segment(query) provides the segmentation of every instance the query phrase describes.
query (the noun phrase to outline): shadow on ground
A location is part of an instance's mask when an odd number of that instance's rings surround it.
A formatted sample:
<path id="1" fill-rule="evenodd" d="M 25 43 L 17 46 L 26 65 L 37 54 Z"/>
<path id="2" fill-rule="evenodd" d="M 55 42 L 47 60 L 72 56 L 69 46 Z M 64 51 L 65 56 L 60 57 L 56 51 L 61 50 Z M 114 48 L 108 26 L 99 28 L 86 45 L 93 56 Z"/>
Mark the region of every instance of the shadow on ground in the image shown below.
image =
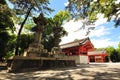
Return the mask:
<path id="1" fill-rule="evenodd" d="M 5 76 L 5 79 L 18 80 L 30 80 L 28 79 L 33 80 L 119 80 L 120 78 L 120 68 L 105 68 L 108 66 L 105 64 L 85 64 L 87 65 L 83 64 L 85 65 L 79 65 L 76 67 L 63 68 L 55 69 L 40 71 L 27 72 L 21 73 L 0 73 L 0 76 Z M 100 71 L 95 71 L 94 68 L 99 68 L 102 70 Z M 1 66 L 0 71 L 1 69 L 5 70 L 6 68 L 4 67 L 3 69 Z M 89 69 L 94 69 L 90 71 Z"/>

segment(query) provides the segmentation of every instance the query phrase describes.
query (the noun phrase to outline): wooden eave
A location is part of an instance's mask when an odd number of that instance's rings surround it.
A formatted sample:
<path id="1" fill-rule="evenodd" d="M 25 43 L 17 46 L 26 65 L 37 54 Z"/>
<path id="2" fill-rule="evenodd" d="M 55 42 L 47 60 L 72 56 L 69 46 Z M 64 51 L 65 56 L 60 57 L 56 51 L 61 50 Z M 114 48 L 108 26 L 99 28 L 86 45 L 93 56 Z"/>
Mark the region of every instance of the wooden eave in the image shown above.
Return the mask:
<path id="1" fill-rule="evenodd" d="M 74 41 L 74 42 L 66 43 L 66 44 L 62 44 L 62 45 L 60 45 L 60 47 L 61 49 L 72 48 L 73 47 L 81 46 L 91 40 L 90 40 L 89 37 L 80 40 L 82 40 Z M 91 44 L 93 48 L 93 45 Z M 91 43 L 91 42 L 90 43 Z"/>

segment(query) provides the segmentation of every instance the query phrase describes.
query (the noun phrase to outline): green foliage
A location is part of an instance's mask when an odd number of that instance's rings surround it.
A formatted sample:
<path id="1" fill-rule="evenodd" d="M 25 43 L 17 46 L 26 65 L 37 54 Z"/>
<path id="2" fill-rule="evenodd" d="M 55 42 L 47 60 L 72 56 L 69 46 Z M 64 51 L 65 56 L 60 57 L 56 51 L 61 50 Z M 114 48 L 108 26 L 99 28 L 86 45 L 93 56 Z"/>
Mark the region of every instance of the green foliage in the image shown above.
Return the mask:
<path id="1" fill-rule="evenodd" d="M 44 14 L 48 14 L 48 12 L 54 11 L 52 9 L 48 7 L 49 1 L 50 0 L 9 0 L 14 6 L 14 10 L 16 14 L 17 15 L 22 16 L 20 15 L 24 16 L 24 20 L 22 21 L 21 26 L 19 30 L 18 35 L 16 41 L 16 46 L 15 55 L 18 55 L 19 46 L 20 42 L 20 35 L 23 28 L 27 20 L 31 15 L 32 17 L 34 13 L 39 12 Z"/>
<path id="2" fill-rule="evenodd" d="M 6 55 L 6 48 L 5 48 L 7 45 L 7 43 L 9 39 L 7 39 L 9 36 L 10 35 L 6 32 L 1 32 L 0 35 L 0 59 Z"/>
<path id="3" fill-rule="evenodd" d="M 37 12 L 41 12 L 47 14 L 48 14 L 48 12 L 54 11 L 52 9 L 48 7 L 49 1 L 50 0 L 8 0 L 14 5 L 14 9 L 16 13 L 16 15 L 26 15 L 26 12 L 31 8 L 32 8 L 31 15 L 32 17 L 33 15 L 34 14 Z"/>
<path id="4" fill-rule="evenodd" d="M 119 49 L 115 49 L 114 47 L 110 46 L 106 48 L 107 51 L 111 59 L 111 61 L 116 62 L 120 61 L 120 56 Z"/>
<path id="5" fill-rule="evenodd" d="M 2 58 L 6 56 L 10 55 L 9 52 L 13 53 L 14 51 L 15 46 L 15 42 L 16 36 L 14 35 L 9 35 L 9 33 L 7 32 L 2 32 L 4 33 L 0 33 L 0 58 Z"/>
<path id="6" fill-rule="evenodd" d="M 12 18 L 12 15 L 9 8 L 8 7 L 5 3 L 3 4 L 0 3 L 0 32 L 4 31 L 5 29 L 5 31 L 9 29 L 9 30 L 13 31 L 14 30 L 14 26 L 11 16 Z M 4 1 L 5 0 L 3 0 L 3 1 Z"/>
<path id="7" fill-rule="evenodd" d="M 110 46 L 106 48 L 106 49 L 109 54 L 110 55 L 115 52 L 115 51 L 114 47 Z"/>
<path id="8" fill-rule="evenodd" d="M 96 16 L 99 12 L 100 13 L 104 14 L 104 17 L 108 19 L 109 22 L 112 18 L 112 21 L 114 19 L 116 22 L 115 26 L 119 26 L 119 24 L 117 23 L 119 20 L 119 16 L 118 15 L 120 14 L 119 10 L 120 12 L 120 3 L 117 4 L 116 2 L 115 4 L 116 0 L 99 0 L 91 4 L 94 5 L 94 7 L 93 5 L 94 11 L 92 12 L 97 12 Z M 115 17 L 113 17 L 113 16 L 114 16 Z"/>
<path id="9" fill-rule="evenodd" d="M 60 25 L 60 27 L 63 23 L 63 21 L 69 21 L 70 20 L 70 16 L 69 12 L 65 11 L 60 11 L 54 16 L 53 20 L 55 21 L 57 27 L 58 26 Z"/>
<path id="10" fill-rule="evenodd" d="M 68 0 L 69 3 L 66 7 L 67 10 L 71 12 L 70 13 L 72 16 L 72 18 L 76 18 L 77 19 L 82 18 L 86 18 L 88 15 L 88 9 L 90 6 L 90 1 L 88 0 Z"/>
<path id="11" fill-rule="evenodd" d="M 120 41 L 118 44 L 118 48 L 116 49 L 118 54 L 118 58 L 120 62 Z"/>
<path id="12" fill-rule="evenodd" d="M 14 47 L 10 45 L 13 45 L 14 38 L 11 36 L 13 36 L 11 32 L 13 32 L 14 28 L 14 24 L 11 17 L 12 17 L 11 11 L 10 10 L 7 5 L 5 0 L 1 0 L 3 1 L 0 1 L 0 59 L 1 59 L 6 56 L 7 56 L 7 55 L 10 50 L 11 50 L 12 52 Z"/>
<path id="13" fill-rule="evenodd" d="M 120 49 L 120 41 L 118 44 L 118 49 Z"/>
<path id="14" fill-rule="evenodd" d="M 103 16 L 109 20 L 107 21 L 114 20 L 115 22 L 115 27 L 119 26 L 120 24 L 120 16 L 119 18 L 120 12 L 120 3 L 116 3 L 117 1 L 117 0 L 68 0 L 69 2 L 68 6 L 66 7 L 68 11 L 69 10 L 73 17 L 74 18 L 88 18 L 90 19 L 88 20 L 93 22 L 97 20 L 97 17 L 96 16 L 100 13 L 105 15 Z"/>
<path id="15" fill-rule="evenodd" d="M 46 21 L 47 19 L 47 24 L 44 28 L 44 30 L 42 38 L 42 42 L 44 45 L 47 50 L 48 48 L 48 51 L 52 51 L 50 50 L 56 45 L 54 44 L 56 37 L 53 35 L 55 35 L 54 28 L 59 27 L 61 28 L 61 31 L 59 32 L 60 36 L 59 39 L 62 39 L 60 38 L 64 36 L 68 34 L 67 33 L 63 27 L 62 28 L 62 24 L 65 23 L 63 22 L 67 20 L 67 22 L 70 18 L 70 16 L 68 12 L 64 11 L 62 11 L 58 12 L 53 18 L 47 18 Z"/>
<path id="16" fill-rule="evenodd" d="M 61 26 L 63 25 L 65 21 L 69 21 L 70 20 L 70 16 L 69 12 L 65 11 L 59 11 L 53 18 L 54 23 L 53 26 L 54 27 L 61 27 L 61 29 L 62 29 L 60 33 L 61 37 L 60 38 L 66 35 L 67 35 L 67 33 L 63 27 Z"/>
<path id="17" fill-rule="evenodd" d="M 27 20 L 25 25 L 24 28 L 28 30 L 31 30 L 33 26 L 34 28 L 35 25 L 32 19 L 28 19 L 30 20 Z"/>
<path id="18" fill-rule="evenodd" d="M 19 46 L 20 50 L 19 48 L 19 54 L 23 53 L 25 49 L 26 49 L 30 46 L 28 45 L 33 42 L 34 38 L 33 34 L 21 34 L 20 39 L 20 48 Z"/>
<path id="19" fill-rule="evenodd" d="M 14 52 L 10 51 L 8 52 L 7 53 L 5 57 L 4 55 L 4 59 L 7 61 L 10 57 L 14 56 Z"/>

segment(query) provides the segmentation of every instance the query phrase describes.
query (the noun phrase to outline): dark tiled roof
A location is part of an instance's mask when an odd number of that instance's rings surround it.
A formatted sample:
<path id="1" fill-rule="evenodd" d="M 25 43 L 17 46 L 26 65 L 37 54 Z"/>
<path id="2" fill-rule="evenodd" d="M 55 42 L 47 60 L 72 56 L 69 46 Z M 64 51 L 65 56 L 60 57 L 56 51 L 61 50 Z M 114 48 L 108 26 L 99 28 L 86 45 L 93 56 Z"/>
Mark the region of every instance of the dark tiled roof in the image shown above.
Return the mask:
<path id="1" fill-rule="evenodd" d="M 96 54 L 94 55 L 101 54 L 105 54 L 106 52 L 106 50 L 97 50 L 89 52 L 88 51 L 88 55 L 93 55 Z"/>
<path id="2" fill-rule="evenodd" d="M 63 48 L 61 49 L 66 48 L 73 47 L 82 45 L 86 43 L 88 41 L 90 41 L 89 37 L 83 39 L 76 41 L 75 41 L 68 43 L 60 45 L 60 48 Z"/>

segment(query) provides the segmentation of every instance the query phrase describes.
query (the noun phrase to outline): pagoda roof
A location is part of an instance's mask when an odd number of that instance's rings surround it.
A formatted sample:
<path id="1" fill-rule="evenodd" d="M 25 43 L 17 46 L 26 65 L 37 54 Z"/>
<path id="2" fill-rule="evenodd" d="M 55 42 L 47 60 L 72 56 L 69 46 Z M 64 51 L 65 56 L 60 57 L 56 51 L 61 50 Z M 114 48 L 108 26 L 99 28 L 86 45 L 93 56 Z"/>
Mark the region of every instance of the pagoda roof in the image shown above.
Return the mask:
<path id="1" fill-rule="evenodd" d="M 65 49 L 63 48 L 68 48 L 77 46 L 81 46 L 87 42 L 90 41 L 89 37 L 75 41 L 64 44 L 60 45 L 60 48 Z M 92 44 L 92 46 L 93 46 L 93 45 Z"/>

